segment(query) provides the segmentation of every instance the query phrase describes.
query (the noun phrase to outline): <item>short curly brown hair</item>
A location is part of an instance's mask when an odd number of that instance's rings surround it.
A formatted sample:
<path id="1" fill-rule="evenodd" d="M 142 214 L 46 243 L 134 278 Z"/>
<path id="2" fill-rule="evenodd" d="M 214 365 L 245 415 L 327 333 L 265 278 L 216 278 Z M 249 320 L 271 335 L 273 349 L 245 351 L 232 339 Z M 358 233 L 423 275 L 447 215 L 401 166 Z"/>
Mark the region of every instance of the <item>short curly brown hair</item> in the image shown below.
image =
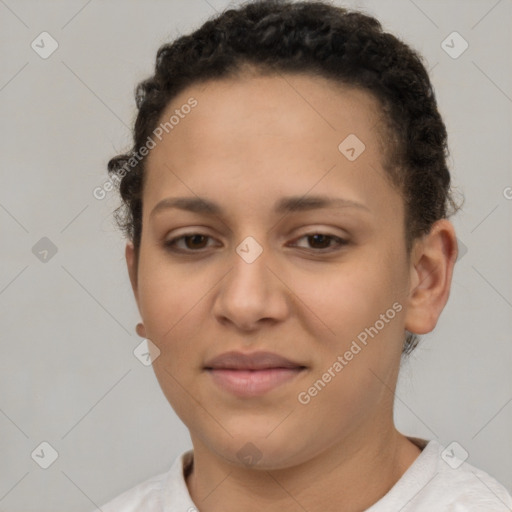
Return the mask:
<path id="1" fill-rule="evenodd" d="M 108 164 L 108 171 L 118 184 L 123 204 L 113 213 L 118 226 L 133 243 L 138 257 L 142 231 L 142 204 L 145 158 L 133 159 L 158 125 L 169 102 L 190 85 L 210 80 L 234 77 L 249 68 L 258 70 L 261 74 L 305 73 L 330 79 L 342 85 L 357 87 L 370 93 L 379 101 L 386 127 L 387 149 L 384 162 L 388 178 L 402 192 L 405 207 L 406 247 L 409 255 L 413 240 L 429 231 L 435 221 L 447 217 L 458 209 L 451 192 L 446 129 L 438 110 L 433 88 L 421 57 L 407 45 L 392 34 L 384 32 L 378 20 L 360 12 L 334 6 L 321 1 L 256 0 L 217 15 L 206 22 L 197 30 L 160 47 L 157 53 L 154 75 L 141 82 L 136 89 L 137 116 L 134 128 L 132 149 L 111 159 Z M 408 332 L 404 345 L 404 353 L 410 353 L 418 343 L 419 337 Z"/>

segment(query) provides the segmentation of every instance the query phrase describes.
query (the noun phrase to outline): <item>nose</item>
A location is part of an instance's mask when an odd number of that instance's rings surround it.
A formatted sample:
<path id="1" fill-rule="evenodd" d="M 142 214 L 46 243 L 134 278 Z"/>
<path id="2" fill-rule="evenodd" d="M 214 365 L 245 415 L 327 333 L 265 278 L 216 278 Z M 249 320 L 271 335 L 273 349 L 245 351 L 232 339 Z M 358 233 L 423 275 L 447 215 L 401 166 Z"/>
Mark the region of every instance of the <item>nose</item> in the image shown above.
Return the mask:
<path id="1" fill-rule="evenodd" d="M 239 252 L 234 252 L 232 259 L 233 264 L 231 269 L 222 281 L 213 306 L 213 312 L 218 321 L 226 325 L 230 324 L 243 331 L 249 332 L 261 328 L 262 324 L 283 322 L 289 313 L 290 302 L 287 292 L 288 288 L 279 277 L 278 269 L 269 267 L 268 264 L 275 267 L 267 256 L 268 251 L 264 250 L 253 260 L 242 252 L 244 248 Z"/>

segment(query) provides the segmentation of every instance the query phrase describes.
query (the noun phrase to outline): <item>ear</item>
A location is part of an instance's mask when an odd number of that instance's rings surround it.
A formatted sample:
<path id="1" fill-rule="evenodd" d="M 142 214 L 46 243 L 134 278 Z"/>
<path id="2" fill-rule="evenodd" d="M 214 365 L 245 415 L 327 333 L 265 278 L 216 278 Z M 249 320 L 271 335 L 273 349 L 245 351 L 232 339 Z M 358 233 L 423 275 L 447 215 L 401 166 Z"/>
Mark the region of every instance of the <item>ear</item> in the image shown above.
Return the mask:
<path id="1" fill-rule="evenodd" d="M 138 259 L 132 242 L 128 240 L 125 250 L 125 254 L 128 272 L 132 288 L 137 304 L 138 306 L 138 294 L 137 277 Z"/>
<path id="2" fill-rule="evenodd" d="M 410 285 L 405 320 L 405 329 L 416 334 L 425 334 L 432 331 L 435 327 L 442 311 L 448 301 L 453 271 L 458 252 L 457 241 L 453 225 L 447 219 L 441 219 L 434 223 L 429 233 L 416 242 L 411 253 Z"/>

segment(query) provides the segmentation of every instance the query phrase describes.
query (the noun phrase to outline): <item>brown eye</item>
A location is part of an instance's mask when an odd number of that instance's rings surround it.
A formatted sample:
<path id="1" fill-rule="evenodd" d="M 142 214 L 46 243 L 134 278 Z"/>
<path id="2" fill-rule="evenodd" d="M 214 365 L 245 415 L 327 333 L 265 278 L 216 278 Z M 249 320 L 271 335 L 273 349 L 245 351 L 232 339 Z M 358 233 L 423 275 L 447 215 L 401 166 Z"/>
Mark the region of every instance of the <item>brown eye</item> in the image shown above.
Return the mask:
<path id="1" fill-rule="evenodd" d="M 212 237 L 198 233 L 192 233 L 173 238 L 165 242 L 165 246 L 173 250 L 185 252 L 198 252 L 198 250 L 203 249 L 207 247 L 207 241 Z M 183 241 L 185 246 L 179 246 L 178 243 Z"/>
<path id="2" fill-rule="evenodd" d="M 328 248 L 332 239 L 330 236 L 322 234 L 316 234 L 314 235 L 308 235 L 308 240 L 311 245 L 315 248 L 321 249 L 326 248 Z"/>
<path id="3" fill-rule="evenodd" d="M 204 248 L 204 243 L 207 238 L 205 235 L 196 234 L 189 236 L 185 236 L 184 238 L 187 248 L 195 249 L 200 248 Z"/>
<path id="4" fill-rule="evenodd" d="M 300 247 L 307 249 L 313 249 L 317 252 L 321 252 L 326 249 L 336 249 L 335 245 L 341 246 L 346 245 L 348 242 L 336 236 L 322 233 L 309 233 L 299 238 L 298 240 L 307 239 L 309 247 Z M 334 240 L 335 246 L 331 245 Z"/>

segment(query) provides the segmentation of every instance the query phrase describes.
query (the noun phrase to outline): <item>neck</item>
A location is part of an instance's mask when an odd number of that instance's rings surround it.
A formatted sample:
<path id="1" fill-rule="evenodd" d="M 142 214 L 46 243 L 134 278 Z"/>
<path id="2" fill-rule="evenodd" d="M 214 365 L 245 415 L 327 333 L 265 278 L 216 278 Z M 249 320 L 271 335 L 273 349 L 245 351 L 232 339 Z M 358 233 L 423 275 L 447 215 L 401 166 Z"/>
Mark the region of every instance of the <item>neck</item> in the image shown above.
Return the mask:
<path id="1" fill-rule="evenodd" d="M 384 436 L 381 428 L 378 436 L 367 437 L 369 432 L 358 432 L 319 454 L 314 458 L 294 467 L 274 470 L 250 469 L 234 465 L 217 456 L 196 439 L 193 439 L 194 451 L 194 468 L 187 480 L 190 496 L 201 512 L 228 512 L 243 511 L 289 512 L 301 510 L 311 510 L 355 512 L 367 509 L 385 495 L 401 477 L 422 451 L 392 426 Z"/>

